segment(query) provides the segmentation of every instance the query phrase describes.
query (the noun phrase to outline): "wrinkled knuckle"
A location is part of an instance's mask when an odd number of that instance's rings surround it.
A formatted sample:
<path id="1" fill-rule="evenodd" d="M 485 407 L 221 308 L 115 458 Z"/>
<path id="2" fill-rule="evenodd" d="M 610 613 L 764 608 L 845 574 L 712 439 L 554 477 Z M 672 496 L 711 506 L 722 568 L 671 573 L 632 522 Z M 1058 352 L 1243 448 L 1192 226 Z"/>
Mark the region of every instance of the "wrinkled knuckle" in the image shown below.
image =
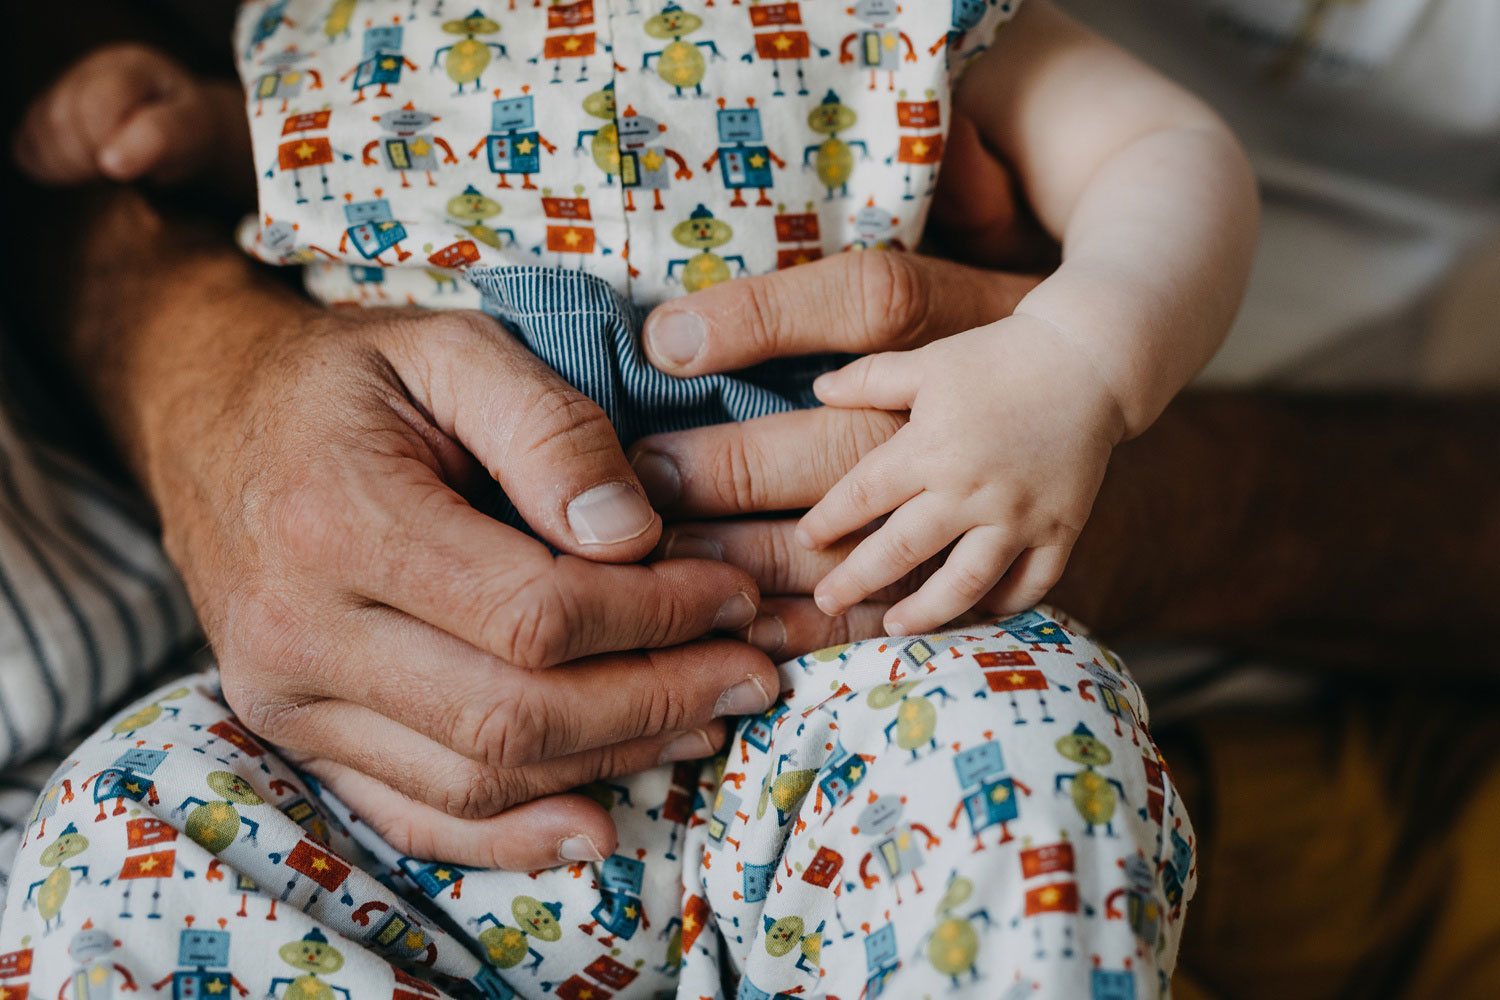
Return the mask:
<path id="1" fill-rule="evenodd" d="M 643 736 L 650 736 L 665 732 L 674 732 L 686 727 L 689 721 L 689 706 L 686 700 L 686 694 L 681 685 L 667 682 L 664 673 L 660 682 L 644 686 L 639 696 L 637 707 L 638 733 Z M 655 675 L 659 668 L 657 658 L 648 653 L 649 671 Z"/>
<path id="2" fill-rule="evenodd" d="M 476 748 L 484 760 L 496 768 L 509 769 L 534 763 L 546 758 L 549 727 L 546 709 L 535 699 L 518 693 L 499 703 L 487 706 L 465 720 L 465 725 L 456 735 L 462 742 L 456 743 L 457 748 L 464 750 L 468 747 Z"/>
<path id="3" fill-rule="evenodd" d="M 745 315 L 740 334 L 749 340 L 754 356 L 767 357 L 777 354 L 778 331 L 782 330 L 783 310 L 775 290 L 778 286 L 777 282 L 752 280 L 732 286 L 742 290 L 745 297 Z"/>
<path id="4" fill-rule="evenodd" d="M 451 816 L 469 819 L 484 818 L 495 814 L 517 801 L 510 796 L 512 783 L 509 777 L 491 766 L 477 763 L 460 765 L 457 773 L 451 775 L 440 796 L 440 807 Z"/>
<path id="5" fill-rule="evenodd" d="M 576 618 L 556 586 L 541 576 L 531 575 L 510 593 L 493 599 L 478 615 L 479 634 L 488 650 L 512 665 L 530 670 L 545 668 L 565 660 L 572 623 Z"/>
<path id="6" fill-rule="evenodd" d="M 558 382 L 544 387 L 526 414 L 527 433 L 520 443 L 518 457 L 544 455 L 551 461 L 575 457 L 590 457 L 618 447 L 616 434 L 605 413 L 596 403 L 565 383 Z"/>
<path id="7" fill-rule="evenodd" d="M 858 275 L 861 299 L 866 309 L 866 325 L 869 330 L 888 330 L 896 342 L 871 346 L 876 349 L 895 347 L 908 342 L 928 310 L 928 292 L 919 269 L 907 254 L 881 250 L 859 253 Z"/>
<path id="8" fill-rule="evenodd" d="M 713 471 L 714 490 L 730 508 L 737 511 L 755 510 L 754 502 L 757 491 L 756 478 L 753 474 L 750 447 L 742 437 L 731 435 L 725 440 L 724 445 L 718 452 Z"/>
<path id="9" fill-rule="evenodd" d="M 653 647 L 664 645 L 676 637 L 686 634 L 692 614 L 684 598 L 673 588 L 665 587 L 660 589 L 654 611 L 644 626 L 645 630 L 639 640 L 642 646 Z"/>

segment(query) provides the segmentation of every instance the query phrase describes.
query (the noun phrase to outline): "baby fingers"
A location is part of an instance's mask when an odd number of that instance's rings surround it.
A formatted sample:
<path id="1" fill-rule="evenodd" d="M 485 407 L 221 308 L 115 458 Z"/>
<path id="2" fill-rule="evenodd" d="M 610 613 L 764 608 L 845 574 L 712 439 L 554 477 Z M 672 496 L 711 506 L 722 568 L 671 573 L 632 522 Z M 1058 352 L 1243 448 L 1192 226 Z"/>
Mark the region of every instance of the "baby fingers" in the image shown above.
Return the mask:
<path id="1" fill-rule="evenodd" d="M 1024 547 L 1000 528 L 989 525 L 970 529 L 959 541 L 942 566 L 914 593 L 890 609 L 883 620 L 887 635 L 900 636 L 932 631 L 963 614 L 980 603 L 1002 578 Z"/>
<path id="2" fill-rule="evenodd" d="M 910 410 L 920 382 L 920 367 L 914 363 L 911 350 L 867 355 L 835 371 L 826 373 L 815 380 L 813 387 L 817 398 L 826 405 L 845 408 L 862 407 L 889 410 Z"/>
<path id="3" fill-rule="evenodd" d="M 921 488 L 913 475 L 913 458 L 901 445 L 903 432 L 897 431 L 896 435 L 867 454 L 814 505 L 799 521 L 794 537 L 799 544 L 808 549 L 821 549 L 892 511 L 918 494 Z"/>
<path id="4" fill-rule="evenodd" d="M 857 545 L 845 561 L 826 576 L 815 588 L 814 599 L 820 610 L 829 615 L 840 615 L 876 591 L 902 578 L 948 545 L 957 534 L 944 521 L 945 502 L 928 493 L 921 493 L 897 509 L 881 527 Z"/>
<path id="5" fill-rule="evenodd" d="M 1043 598 L 1059 580 L 1071 553 L 1072 544 L 1064 545 L 1051 545 L 1027 549 L 1016 558 L 998 584 L 981 603 L 986 611 L 1001 615 L 1007 615 L 1029 609 Z"/>

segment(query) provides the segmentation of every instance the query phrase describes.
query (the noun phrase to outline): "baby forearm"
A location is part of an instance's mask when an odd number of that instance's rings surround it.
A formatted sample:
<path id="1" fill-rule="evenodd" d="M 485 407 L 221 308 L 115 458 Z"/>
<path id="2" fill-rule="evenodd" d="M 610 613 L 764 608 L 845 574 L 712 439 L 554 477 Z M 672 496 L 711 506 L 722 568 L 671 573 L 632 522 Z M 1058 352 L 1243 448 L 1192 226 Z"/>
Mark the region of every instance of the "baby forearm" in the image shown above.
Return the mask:
<path id="1" fill-rule="evenodd" d="M 1194 125 L 1149 133 L 1107 159 L 1088 182 L 1066 223 L 1062 266 L 1023 300 L 1015 312 L 1042 320 L 1072 342 L 1068 347 L 1087 356 L 1113 395 L 1122 415 L 1125 438 L 1143 431 L 1210 358 L 1225 336 L 1239 303 L 1254 248 L 1258 211 L 1254 177 L 1237 143 L 1227 131 L 1213 126 Z"/>

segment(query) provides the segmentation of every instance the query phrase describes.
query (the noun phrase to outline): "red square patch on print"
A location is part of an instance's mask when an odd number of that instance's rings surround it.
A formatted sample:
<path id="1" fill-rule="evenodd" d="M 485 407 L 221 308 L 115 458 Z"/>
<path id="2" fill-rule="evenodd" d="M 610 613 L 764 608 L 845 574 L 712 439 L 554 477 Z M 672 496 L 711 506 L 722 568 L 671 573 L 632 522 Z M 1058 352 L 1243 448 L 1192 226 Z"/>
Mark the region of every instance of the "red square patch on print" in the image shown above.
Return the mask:
<path id="1" fill-rule="evenodd" d="M 305 840 L 298 843 L 287 856 L 286 861 L 287 866 L 311 879 L 327 890 L 331 891 L 339 887 L 352 871 L 349 865 L 334 855 L 316 846 L 312 842 Z"/>
<path id="2" fill-rule="evenodd" d="M 548 251 L 560 253 L 592 253 L 595 248 L 595 235 L 592 229 L 570 226 L 548 226 L 546 243 Z"/>
<path id="3" fill-rule="evenodd" d="M 33 954 L 32 949 L 27 948 L 7 953 L 0 954 L 0 977 L 10 977 L 30 974 L 32 968 Z"/>
<path id="4" fill-rule="evenodd" d="M 782 249 L 777 252 L 777 270 L 783 270 L 822 259 L 823 255 L 821 248 L 812 247 L 799 249 Z"/>
<path id="5" fill-rule="evenodd" d="M 573 975 L 567 980 L 557 986 L 555 992 L 563 1000 L 608 1000 L 613 996 L 611 992 L 584 979 L 577 975 Z"/>
<path id="6" fill-rule="evenodd" d="M 820 227 L 818 214 L 814 212 L 801 212 L 797 213 L 781 213 L 773 217 L 777 242 L 817 242 L 820 238 Z"/>
<path id="7" fill-rule="evenodd" d="M 549 219 L 570 220 L 591 220 L 590 199 L 579 197 L 567 198 L 546 196 L 541 199 L 545 217 Z"/>
<path id="8" fill-rule="evenodd" d="M 696 895 L 690 895 L 684 905 L 682 920 L 682 949 L 684 953 L 688 951 L 701 932 L 708 923 L 712 915 L 712 911 L 704 898 Z"/>
<path id="9" fill-rule="evenodd" d="M 591 977 L 608 986 L 618 989 L 622 988 L 637 978 L 638 972 L 606 955 L 600 955 L 583 970 L 584 974 Z"/>
<path id="10" fill-rule="evenodd" d="M 596 35 L 593 31 L 584 33 L 547 37 L 544 41 L 544 58 L 550 60 L 588 57 L 596 52 Z"/>
<path id="11" fill-rule="evenodd" d="M 808 59 L 812 53 L 809 36 L 805 31 L 797 30 L 761 34 L 755 36 L 755 45 L 757 56 L 762 59 L 772 60 L 783 59 Z"/>
<path id="12" fill-rule="evenodd" d="M 984 668 L 1026 666 L 1034 666 L 1034 660 L 1029 652 L 1016 650 L 1008 651 L 985 651 L 973 653 L 973 658 L 978 666 Z"/>
<path id="13" fill-rule="evenodd" d="M 899 126 L 903 128 L 928 128 L 935 129 L 941 127 L 941 114 L 939 101 L 898 101 L 896 106 Z"/>
<path id="14" fill-rule="evenodd" d="M 127 821 L 127 848 L 134 849 L 175 841 L 179 832 L 167 823 L 154 817 L 138 817 Z"/>
<path id="15" fill-rule="evenodd" d="M 1046 913 L 1059 912 L 1076 913 L 1079 907 L 1078 886 L 1070 881 L 1028 890 L 1025 896 L 1024 915 L 1031 916 Z"/>
<path id="16" fill-rule="evenodd" d="M 278 165 L 281 170 L 293 170 L 313 166 L 327 165 L 333 161 L 333 151 L 328 139 L 324 137 L 306 137 L 281 144 L 278 148 Z"/>
<path id="17" fill-rule="evenodd" d="M 751 25 L 756 28 L 781 25 L 797 25 L 802 23 L 799 3 L 789 2 L 787 3 L 764 4 L 750 8 Z"/>
<path id="18" fill-rule="evenodd" d="M 328 127 L 331 118 L 332 110 L 326 110 L 296 114 L 288 117 L 284 122 L 282 134 L 287 135 L 302 131 L 324 129 Z"/>
<path id="19" fill-rule="evenodd" d="M 1027 690 L 1045 691 L 1048 687 L 1047 677 L 1041 670 L 1010 670 L 1001 669 L 985 671 L 985 678 L 990 690 L 997 692 Z"/>
<path id="20" fill-rule="evenodd" d="M 1073 846 L 1065 841 L 1052 844 L 1023 849 L 1020 853 L 1020 858 L 1023 877 L 1029 879 L 1044 874 L 1061 871 L 1072 872 L 1075 867 Z"/>
<path id="21" fill-rule="evenodd" d="M 943 138 L 940 133 L 926 136 L 902 136 L 899 141 L 897 159 L 899 163 L 918 165 L 935 165 L 941 162 L 943 151 Z"/>
<path id="22" fill-rule="evenodd" d="M 147 878 L 167 878 L 172 876 L 175 864 L 175 850 L 127 856 L 118 877 L 122 880 L 129 880 Z"/>
<path id="23" fill-rule="evenodd" d="M 570 28 L 594 23 L 595 13 L 593 0 L 577 0 L 577 2 L 549 7 L 547 13 L 548 29 Z"/>
<path id="24" fill-rule="evenodd" d="M 234 745 L 248 756 L 255 757 L 262 756 L 265 752 L 265 748 L 246 732 L 229 719 L 224 719 L 207 728 L 208 732 Z"/>

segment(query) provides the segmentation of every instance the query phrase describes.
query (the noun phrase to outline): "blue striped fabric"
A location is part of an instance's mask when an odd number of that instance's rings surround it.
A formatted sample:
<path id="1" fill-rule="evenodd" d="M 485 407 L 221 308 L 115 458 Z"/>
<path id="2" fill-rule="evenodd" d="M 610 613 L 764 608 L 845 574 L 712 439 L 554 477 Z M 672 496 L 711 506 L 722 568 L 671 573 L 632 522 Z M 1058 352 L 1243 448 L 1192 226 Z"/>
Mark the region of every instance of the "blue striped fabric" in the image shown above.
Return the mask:
<path id="1" fill-rule="evenodd" d="M 197 629 L 184 589 L 157 541 L 155 528 L 141 504 L 60 453 L 21 434 L 0 397 L 0 875 L 10 862 L 9 843 L 16 838 L 35 791 L 58 761 L 67 743 L 95 726 L 123 697 L 155 679 L 176 653 L 198 644 Z"/>
<path id="2" fill-rule="evenodd" d="M 467 275 L 483 296 L 486 310 L 506 325 L 523 343 L 575 387 L 601 405 L 625 446 L 648 434 L 740 420 L 817 405 L 810 386 L 816 376 L 846 362 L 852 356 L 826 355 L 774 360 L 734 374 L 681 379 L 660 372 L 648 363 L 641 346 L 642 310 L 625 299 L 605 281 L 583 272 L 535 267 L 472 268 Z"/>

